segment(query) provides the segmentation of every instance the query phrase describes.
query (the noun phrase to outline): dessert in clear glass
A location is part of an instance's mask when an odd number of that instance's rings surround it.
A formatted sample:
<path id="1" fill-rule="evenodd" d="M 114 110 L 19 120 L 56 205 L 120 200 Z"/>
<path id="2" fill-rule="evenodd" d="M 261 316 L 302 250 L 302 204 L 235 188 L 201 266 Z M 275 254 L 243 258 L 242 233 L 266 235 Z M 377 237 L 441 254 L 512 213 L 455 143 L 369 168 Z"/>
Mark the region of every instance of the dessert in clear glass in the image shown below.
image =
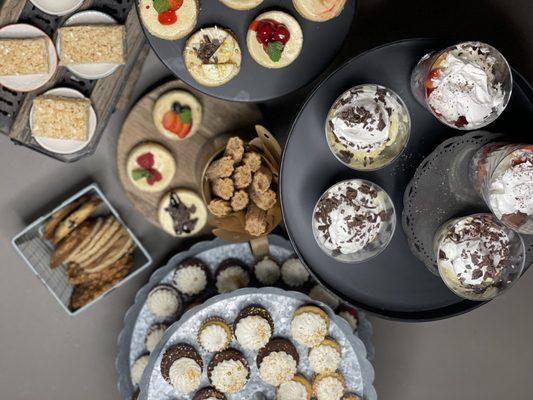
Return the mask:
<path id="1" fill-rule="evenodd" d="M 410 134 L 410 117 L 406 106 L 401 98 L 390 89 L 374 84 L 363 84 L 352 88 L 343 93 L 333 104 L 327 116 L 325 129 L 327 141 L 330 149 L 337 159 L 350 168 L 357 170 L 377 170 L 389 164 L 401 154 L 408 142 Z"/>
<path id="2" fill-rule="evenodd" d="M 472 41 L 460 43 L 442 50 L 426 54 L 418 63 L 412 73 L 411 80 L 411 88 L 414 95 L 423 106 L 429 109 L 436 118 L 443 123 L 453 128 L 464 130 L 478 129 L 489 124 L 498 118 L 507 106 L 512 92 L 512 74 L 508 63 L 501 53 L 493 47 L 481 42 Z"/>
<path id="3" fill-rule="evenodd" d="M 496 297 L 518 280 L 524 267 L 525 259 L 525 248 L 522 238 L 515 232 L 504 225 L 490 213 L 481 213 L 453 219 L 443 224 L 436 233 L 434 241 L 434 249 L 439 273 L 445 284 L 457 295 L 470 300 L 483 301 Z"/>
<path id="4" fill-rule="evenodd" d="M 485 145 L 474 154 L 471 162 L 470 175 L 474 186 L 496 217 L 511 229 L 523 234 L 533 234 L 533 145 L 525 144 L 513 144 L 497 142 Z"/>
<path id="5" fill-rule="evenodd" d="M 327 190 L 320 198 L 315 206 L 312 218 L 312 226 L 315 239 L 320 248 L 331 257 L 341 262 L 354 263 L 365 261 L 381 253 L 389 244 L 393 236 L 396 224 L 396 217 L 394 205 L 386 192 L 376 184 L 362 179 L 352 179 L 337 183 Z"/>

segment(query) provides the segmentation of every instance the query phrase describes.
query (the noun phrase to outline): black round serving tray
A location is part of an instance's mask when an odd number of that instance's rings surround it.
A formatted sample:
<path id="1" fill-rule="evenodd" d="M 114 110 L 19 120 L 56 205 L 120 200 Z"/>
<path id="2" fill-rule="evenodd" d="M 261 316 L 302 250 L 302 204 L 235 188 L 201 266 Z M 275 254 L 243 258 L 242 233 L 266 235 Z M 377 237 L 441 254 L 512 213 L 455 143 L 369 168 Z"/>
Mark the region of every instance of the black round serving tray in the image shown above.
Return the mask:
<path id="1" fill-rule="evenodd" d="M 340 16 L 326 22 L 312 22 L 301 17 L 295 9 L 291 0 L 264 0 L 262 4 L 254 9 L 246 11 L 233 10 L 217 0 L 205 0 L 200 3 L 200 11 L 197 26 L 191 34 L 203 27 L 216 25 L 231 30 L 236 36 L 242 52 L 242 61 L 240 73 L 228 83 L 218 87 L 206 87 L 196 82 L 189 73 L 184 65 L 182 55 L 187 38 L 173 41 L 160 39 L 152 35 L 143 27 L 146 36 L 153 50 L 171 72 L 191 86 L 209 95 L 223 99 L 235 101 L 256 102 L 264 101 L 283 96 L 309 83 L 325 69 L 337 54 L 347 35 L 355 15 L 357 0 L 349 0 Z M 301 54 L 291 65 L 280 69 L 270 69 L 262 67 L 251 58 L 246 45 L 246 36 L 249 25 L 257 15 L 269 10 L 279 10 L 287 12 L 297 19 L 303 30 L 304 42 Z"/>
<path id="2" fill-rule="evenodd" d="M 462 133 L 440 123 L 416 101 L 410 90 L 410 74 L 419 59 L 428 52 L 451 44 L 429 39 L 413 39 L 399 41 L 373 49 L 351 59 L 322 82 L 309 97 L 296 119 L 286 145 L 282 162 L 280 191 L 284 219 L 290 238 L 297 253 L 320 282 L 347 302 L 385 317 L 413 321 L 445 318 L 468 311 L 482 304 L 461 299 L 448 290 L 439 277 L 434 275 L 411 253 L 406 236 L 401 227 L 404 191 L 421 161 L 446 139 Z M 409 143 L 402 155 L 391 165 L 378 171 L 364 173 L 351 170 L 338 162 L 328 148 L 324 131 L 325 119 L 331 105 L 339 94 L 351 87 L 363 83 L 377 83 L 393 89 L 405 102 L 411 115 L 412 127 Z M 397 216 L 397 228 L 391 243 L 379 256 L 360 264 L 347 264 L 337 262 L 322 252 L 314 240 L 311 224 L 314 205 L 324 191 L 335 183 L 348 178 L 363 178 L 375 182 L 386 190 L 395 204 Z M 508 107 L 497 121 L 484 129 L 488 131 L 504 133 L 511 140 L 520 140 L 520 134 L 527 139 L 526 132 L 533 123 L 533 90 L 519 74 L 513 71 L 514 84 L 512 97 Z M 434 190 L 448 190 L 438 187 Z"/>

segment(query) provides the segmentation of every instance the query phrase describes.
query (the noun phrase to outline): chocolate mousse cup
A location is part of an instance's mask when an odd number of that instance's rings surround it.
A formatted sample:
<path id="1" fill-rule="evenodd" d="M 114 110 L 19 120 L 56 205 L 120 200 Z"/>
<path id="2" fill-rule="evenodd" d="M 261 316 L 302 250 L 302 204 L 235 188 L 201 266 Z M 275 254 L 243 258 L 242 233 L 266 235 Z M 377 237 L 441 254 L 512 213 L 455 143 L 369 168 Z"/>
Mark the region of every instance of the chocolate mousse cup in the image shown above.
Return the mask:
<path id="1" fill-rule="evenodd" d="M 353 179 L 340 182 L 334 185 L 323 194 L 315 205 L 312 217 L 312 224 L 313 234 L 318 245 L 322 251 L 339 262 L 350 263 L 359 263 L 379 255 L 389 244 L 396 228 L 396 213 L 392 201 L 386 192 L 380 187 L 372 182 L 361 179 Z"/>
<path id="2" fill-rule="evenodd" d="M 470 41 L 457 44 L 440 51 L 434 51 L 423 56 L 414 69 L 411 76 L 411 90 L 418 102 L 430 111 L 439 121 L 452 128 L 463 130 L 472 130 L 479 129 L 491 123 L 499 117 L 506 107 L 510 99 L 513 85 L 511 68 L 503 55 L 495 48 L 487 44 L 475 41 Z"/>
<path id="3" fill-rule="evenodd" d="M 485 145 L 475 153 L 472 159 L 470 169 L 470 177 L 474 187 L 497 218 L 510 228 L 522 234 L 533 235 L 533 145 L 496 142 Z"/>
<path id="4" fill-rule="evenodd" d="M 522 238 L 515 232 L 504 225 L 490 213 L 480 213 L 468 216 L 452 219 L 443 224 L 436 233 L 434 240 L 434 251 L 440 276 L 449 289 L 462 298 L 477 301 L 485 301 L 496 297 L 511 286 L 520 278 L 525 262 L 525 248 Z"/>
<path id="5" fill-rule="evenodd" d="M 392 163 L 404 150 L 409 140 L 411 124 L 409 112 L 403 100 L 393 91 L 385 87 L 374 84 L 362 84 L 354 87 L 344 92 L 333 104 L 326 118 L 325 131 L 328 146 L 335 157 L 342 163 L 352 169 L 362 171 L 378 170 Z"/>

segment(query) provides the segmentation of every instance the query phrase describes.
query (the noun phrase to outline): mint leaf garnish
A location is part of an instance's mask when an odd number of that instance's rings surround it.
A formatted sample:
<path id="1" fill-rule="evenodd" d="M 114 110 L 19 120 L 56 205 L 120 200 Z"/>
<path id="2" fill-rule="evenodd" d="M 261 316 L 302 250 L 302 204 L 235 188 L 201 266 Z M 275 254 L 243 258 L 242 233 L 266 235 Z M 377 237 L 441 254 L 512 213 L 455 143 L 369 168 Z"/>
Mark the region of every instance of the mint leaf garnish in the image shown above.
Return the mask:
<path id="1" fill-rule="evenodd" d="M 144 178 L 149 178 L 151 175 L 150 171 L 143 169 L 136 169 L 132 171 L 132 176 L 133 180 L 137 181 Z"/>
<path id="2" fill-rule="evenodd" d="M 153 5 L 155 9 L 158 13 L 161 13 L 166 11 L 170 9 L 170 4 L 169 0 L 153 0 Z"/>
<path id="3" fill-rule="evenodd" d="M 275 42 L 269 42 L 266 47 L 266 51 L 269 57 L 272 61 L 277 62 L 281 59 L 281 55 L 284 48 L 284 46 L 281 42 L 277 41 Z"/>
<path id="4" fill-rule="evenodd" d="M 192 116 L 191 109 L 189 108 L 183 108 L 179 114 L 182 122 L 186 124 L 191 123 L 192 121 Z"/>

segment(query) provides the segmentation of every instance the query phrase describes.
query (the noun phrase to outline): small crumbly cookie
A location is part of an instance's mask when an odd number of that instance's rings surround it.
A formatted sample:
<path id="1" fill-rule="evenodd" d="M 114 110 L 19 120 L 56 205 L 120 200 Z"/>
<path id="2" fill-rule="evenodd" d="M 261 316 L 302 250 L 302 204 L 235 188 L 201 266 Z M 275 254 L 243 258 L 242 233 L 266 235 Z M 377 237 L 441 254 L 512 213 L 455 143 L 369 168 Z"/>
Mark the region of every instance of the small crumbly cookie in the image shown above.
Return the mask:
<path id="1" fill-rule="evenodd" d="M 173 6 L 173 3 L 179 4 L 179 2 L 171 2 L 162 5 L 163 2 L 156 2 L 153 0 L 139 0 L 139 12 L 141 21 L 147 30 L 153 35 L 159 38 L 167 40 L 175 40 L 180 39 L 186 36 L 193 30 L 196 25 L 199 11 L 199 5 L 198 0 L 184 0 L 179 7 Z"/>
<path id="2" fill-rule="evenodd" d="M 145 337 L 145 347 L 148 352 L 152 353 L 159 342 L 168 328 L 168 325 L 163 323 L 159 323 L 151 326 L 148 331 L 147 335 Z"/>
<path id="3" fill-rule="evenodd" d="M 225 394 L 231 394 L 236 393 L 242 390 L 248 381 L 250 375 L 250 371 L 247 360 L 242 353 L 235 349 L 230 348 L 230 349 L 215 354 L 208 366 L 208 377 L 211 383 L 216 389 Z"/>
<path id="4" fill-rule="evenodd" d="M 283 383 L 277 388 L 276 395 L 276 400 L 310 400 L 312 396 L 312 385 L 306 378 L 301 375 L 295 375 L 292 380 Z"/>
<path id="5" fill-rule="evenodd" d="M 277 387 L 284 383 L 292 380 L 296 374 L 298 368 L 299 358 L 298 352 L 294 345 L 288 340 L 284 338 L 274 338 L 264 347 L 259 350 L 256 361 L 261 379 L 266 383 Z"/>
<path id="6" fill-rule="evenodd" d="M 152 113 L 154 124 L 160 133 L 166 138 L 177 141 L 192 137 L 198 130 L 201 125 L 202 119 L 202 107 L 199 101 L 189 92 L 182 90 L 174 90 L 164 94 L 156 100 Z"/>
<path id="7" fill-rule="evenodd" d="M 135 386 L 139 386 L 144 371 L 149 361 L 149 355 L 145 354 L 136 359 L 131 368 L 131 376 L 132 382 Z"/>
<path id="8" fill-rule="evenodd" d="M 328 333 L 330 320 L 326 312 L 314 305 L 305 305 L 300 307 L 296 310 L 291 322 L 290 331 L 293 339 L 302 345 L 308 347 L 314 347 L 322 343 Z"/>
<path id="9" fill-rule="evenodd" d="M 308 357 L 310 365 L 313 371 L 318 374 L 322 373 L 333 372 L 338 369 L 342 359 L 342 350 L 340 345 L 332 338 L 326 338 L 324 341 L 314 348 L 310 349 Z"/>
<path id="10" fill-rule="evenodd" d="M 150 292 L 147 299 L 147 304 L 151 312 L 158 317 L 163 319 L 176 317 L 182 311 L 182 301 L 176 289 L 169 285 L 162 284 L 154 287 Z"/>
<path id="11" fill-rule="evenodd" d="M 293 0 L 294 7 L 302 17 L 315 22 L 323 22 L 334 18 L 341 14 L 346 4 L 346 0 Z"/>
<path id="12" fill-rule="evenodd" d="M 225 350 L 230 346 L 233 336 L 232 330 L 225 320 L 219 317 L 210 317 L 203 322 L 198 330 L 197 337 L 198 342 L 202 348 L 209 352 L 219 352 Z"/>
<path id="13" fill-rule="evenodd" d="M 56 245 L 63 239 L 73 231 L 77 227 L 91 216 L 102 203 L 101 199 L 93 197 L 91 199 L 84 203 L 79 207 L 71 213 L 59 224 L 55 230 L 53 242 Z"/>
<path id="14" fill-rule="evenodd" d="M 234 322 L 233 329 L 234 327 L 235 337 L 244 350 L 257 350 L 263 347 L 268 343 L 274 332 L 274 322 L 269 312 L 263 307 L 256 305 L 251 305 L 241 310 Z"/>
<path id="15" fill-rule="evenodd" d="M 308 271 L 299 259 L 294 257 L 288 259 L 282 264 L 281 269 L 281 276 L 282 280 L 285 284 L 291 288 L 300 288 L 307 284 L 309 281 L 310 276 Z"/>
<path id="16" fill-rule="evenodd" d="M 58 225 L 70 214 L 82 204 L 88 201 L 91 198 L 88 196 L 83 196 L 66 205 L 52 215 L 45 225 L 43 229 L 43 238 L 46 240 L 51 240 Z"/>
<path id="17" fill-rule="evenodd" d="M 172 282 L 173 286 L 177 288 L 180 293 L 190 297 L 201 295 L 207 288 L 211 280 L 211 274 L 207 265 L 202 261 L 196 258 L 188 258 L 179 264 L 174 273 Z"/>
<path id="18" fill-rule="evenodd" d="M 344 394 L 345 388 L 345 381 L 343 377 L 340 373 L 326 373 L 315 376 L 313 383 L 313 392 L 316 400 L 340 400 Z"/>
<path id="19" fill-rule="evenodd" d="M 226 6 L 236 10 L 249 10 L 254 8 L 260 5 L 263 1 L 264 0 L 219 0 Z"/>
<path id="20" fill-rule="evenodd" d="M 281 274 L 280 267 L 277 261 L 266 255 L 263 259 L 257 261 L 253 268 L 256 277 L 258 281 L 264 285 L 274 285 L 279 279 Z"/>
<path id="21" fill-rule="evenodd" d="M 162 198 L 159 205 L 158 214 L 159 223 L 166 232 L 173 236 L 182 238 L 196 235 L 204 228 L 207 222 L 207 209 L 202 199 L 193 191 L 186 189 L 173 189 Z"/>
<path id="22" fill-rule="evenodd" d="M 219 293 L 225 293 L 242 288 L 248 287 L 250 280 L 250 274 L 246 265 L 239 260 L 235 259 L 227 259 L 220 264 L 217 269 L 215 275 L 215 284 Z"/>
<path id="23" fill-rule="evenodd" d="M 162 358 L 160 367 L 163 378 L 172 385 L 177 392 L 186 394 L 196 391 L 200 385 L 203 365 L 203 360 L 194 347 L 184 343 L 180 343 L 166 350 Z"/>
<path id="24" fill-rule="evenodd" d="M 316 284 L 309 292 L 309 296 L 313 299 L 324 303 L 329 306 L 332 310 L 336 310 L 339 306 L 340 302 L 336 296 L 332 294 L 319 284 Z"/>
<path id="25" fill-rule="evenodd" d="M 161 191 L 168 187 L 174 177 L 176 169 L 176 163 L 171 153 L 164 147 L 158 143 L 150 142 L 146 142 L 138 145 L 130 151 L 126 165 L 126 171 L 131 182 L 138 190 L 149 192 L 156 192 Z"/>

